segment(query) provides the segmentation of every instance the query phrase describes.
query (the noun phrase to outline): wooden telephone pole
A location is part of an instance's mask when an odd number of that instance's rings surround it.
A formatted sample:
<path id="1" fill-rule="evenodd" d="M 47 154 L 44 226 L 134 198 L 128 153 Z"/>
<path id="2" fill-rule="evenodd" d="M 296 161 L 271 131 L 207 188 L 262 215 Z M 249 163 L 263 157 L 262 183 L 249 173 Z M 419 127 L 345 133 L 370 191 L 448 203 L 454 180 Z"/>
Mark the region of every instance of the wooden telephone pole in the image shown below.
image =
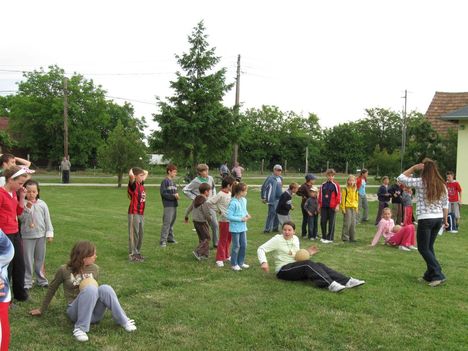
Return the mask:
<path id="1" fill-rule="evenodd" d="M 64 86 L 64 155 L 67 159 L 68 157 L 68 89 L 68 79 L 69 78 L 65 77 L 63 82 Z"/>
<path id="2" fill-rule="evenodd" d="M 237 120 L 239 119 L 240 91 L 240 58 L 241 58 L 240 54 L 238 55 L 237 64 L 236 86 L 236 89 L 234 111 L 236 119 Z M 237 163 L 238 161 L 238 144 L 236 141 L 233 145 L 233 150 L 232 161 L 233 165 Z"/>

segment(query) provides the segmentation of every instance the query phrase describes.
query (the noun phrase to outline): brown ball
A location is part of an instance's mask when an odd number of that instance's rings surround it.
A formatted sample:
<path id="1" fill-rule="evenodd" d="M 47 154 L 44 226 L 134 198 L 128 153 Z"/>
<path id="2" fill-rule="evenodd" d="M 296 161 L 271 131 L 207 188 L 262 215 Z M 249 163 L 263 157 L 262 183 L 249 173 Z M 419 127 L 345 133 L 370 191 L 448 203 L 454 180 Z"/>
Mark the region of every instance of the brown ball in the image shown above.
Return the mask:
<path id="1" fill-rule="evenodd" d="M 301 249 L 297 251 L 295 255 L 295 260 L 298 261 L 302 261 L 309 260 L 310 258 L 310 253 L 305 249 Z"/>
<path id="2" fill-rule="evenodd" d="M 98 287 L 98 283 L 97 282 L 94 278 L 89 277 L 84 279 L 80 282 L 79 289 L 81 291 L 85 288 L 90 285 L 97 287 Z"/>

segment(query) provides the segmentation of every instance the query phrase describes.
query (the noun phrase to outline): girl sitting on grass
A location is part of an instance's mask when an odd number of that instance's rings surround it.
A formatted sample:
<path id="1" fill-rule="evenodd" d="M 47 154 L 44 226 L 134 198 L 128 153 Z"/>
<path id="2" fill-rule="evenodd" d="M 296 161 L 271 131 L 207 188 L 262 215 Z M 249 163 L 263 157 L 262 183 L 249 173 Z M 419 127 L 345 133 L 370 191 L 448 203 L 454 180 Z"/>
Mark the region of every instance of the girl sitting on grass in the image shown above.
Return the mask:
<path id="1" fill-rule="evenodd" d="M 276 235 L 258 248 L 257 253 L 262 270 L 269 273 L 269 267 L 266 255 L 269 252 L 274 252 L 276 265 L 276 275 L 278 279 L 293 281 L 298 281 L 309 280 L 316 286 L 320 288 L 327 288 L 332 292 L 339 292 L 346 288 L 351 288 L 365 284 L 365 281 L 346 276 L 330 268 L 322 263 L 316 263 L 309 259 L 306 260 L 296 261 L 295 256 L 300 249 L 300 243 L 298 238 L 295 234 L 295 224 L 292 222 L 285 222 L 282 227 L 283 233 Z M 315 255 L 318 251 L 317 247 L 313 246 L 307 249 L 310 255 Z"/>
<path id="2" fill-rule="evenodd" d="M 75 323 L 73 333 L 74 337 L 79 341 L 83 342 L 89 339 L 87 335 L 91 323 L 97 323 L 103 318 L 106 307 L 110 310 L 116 323 L 122 326 L 126 331 L 131 332 L 137 329 L 133 320 L 129 319 L 122 308 L 112 287 L 108 285 L 97 286 L 97 280 L 99 276 L 99 267 L 94 264 L 96 257 L 96 248 L 90 241 L 80 241 L 74 245 L 70 255 L 70 261 L 60 267 L 50 285 L 42 304 L 42 308 L 30 310 L 30 314 L 34 316 L 39 316 L 46 312 L 48 306 L 60 285 L 63 284 L 64 295 L 68 302 L 67 311 L 68 317 Z"/>
<path id="3" fill-rule="evenodd" d="M 384 236 L 385 244 L 393 246 L 398 246 L 400 250 L 406 251 L 410 251 L 412 249 L 418 249 L 415 246 L 415 229 L 413 224 L 407 225 L 402 227 L 398 225 L 396 227 L 392 218 L 391 219 L 392 214 L 391 209 L 387 207 L 383 209 L 382 218 L 378 225 L 377 231 L 372 241 L 371 246 L 375 246 L 379 241 L 381 236 Z"/>

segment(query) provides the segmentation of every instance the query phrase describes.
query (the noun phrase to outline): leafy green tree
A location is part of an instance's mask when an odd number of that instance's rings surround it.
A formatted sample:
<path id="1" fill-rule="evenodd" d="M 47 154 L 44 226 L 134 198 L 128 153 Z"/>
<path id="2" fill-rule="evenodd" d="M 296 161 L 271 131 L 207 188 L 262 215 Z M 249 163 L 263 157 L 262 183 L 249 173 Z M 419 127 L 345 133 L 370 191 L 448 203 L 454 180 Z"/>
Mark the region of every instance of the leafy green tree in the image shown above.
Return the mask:
<path id="1" fill-rule="evenodd" d="M 98 152 L 98 162 L 104 171 L 111 172 L 117 174 L 117 179 L 118 187 L 121 187 L 123 176 L 132 167 L 139 166 L 144 167 L 147 163 L 147 157 L 146 155 L 147 149 L 142 140 L 142 136 L 137 127 L 131 128 L 125 128 L 119 120 L 116 127 L 110 132 L 106 142 L 99 147 Z"/>
<path id="2" fill-rule="evenodd" d="M 364 146 L 367 155 L 371 155 L 373 153 L 375 146 L 379 146 L 380 150 L 386 149 L 391 153 L 395 150 L 401 148 L 401 141 L 402 137 L 401 130 L 402 122 L 400 114 L 393 111 L 381 108 L 372 108 L 370 109 L 366 109 L 367 117 L 356 122 L 360 125 L 360 130 L 366 142 Z"/>
<path id="3" fill-rule="evenodd" d="M 14 138 L 18 142 L 18 146 L 27 149 L 33 160 L 48 160 L 49 167 L 63 157 L 63 145 L 64 75 L 64 70 L 56 66 L 50 66 L 48 71 L 42 70 L 24 73 L 24 80 L 19 83 L 18 94 L 12 97 L 9 105 L 10 109 L 10 129 Z M 99 86 L 95 86 L 92 80 L 87 80 L 79 74 L 75 74 L 68 79 L 68 127 L 69 153 L 74 166 L 82 166 L 91 165 L 95 159 L 97 148 L 103 143 L 119 119 L 125 126 L 133 121 L 133 108 L 128 104 L 121 106 L 105 99 L 105 91 Z"/>
<path id="4" fill-rule="evenodd" d="M 176 72 L 176 80 L 169 83 L 175 94 L 166 98 L 166 102 L 158 99 L 160 113 L 154 115 L 154 119 L 158 124 L 160 129 L 154 132 L 150 141 L 151 147 L 158 152 L 164 154 L 166 158 L 181 164 L 189 165 L 193 167 L 201 161 L 208 163 L 218 162 L 226 158 L 230 154 L 235 123 L 232 110 L 225 107 L 222 102 L 224 94 L 234 86 L 225 82 L 226 69 L 222 68 L 218 70 L 214 69 L 221 59 L 215 55 L 215 48 L 209 48 L 203 20 L 196 25 L 188 39 L 190 46 L 189 52 L 175 56 L 182 72 Z"/>
<path id="5" fill-rule="evenodd" d="M 346 168 L 346 164 L 348 161 L 348 173 L 354 173 L 355 169 L 361 167 L 363 161 L 366 157 L 365 152 L 365 140 L 361 131 L 361 127 L 359 123 L 344 123 L 324 131 L 324 148 L 322 152 L 331 167 L 335 168 L 336 170 L 344 172 Z"/>
<path id="6" fill-rule="evenodd" d="M 386 148 L 382 149 L 377 145 L 374 150 L 368 166 L 370 173 L 376 174 L 378 177 L 385 176 L 393 177 L 397 176 L 400 172 L 400 150 L 395 150 L 391 153 L 388 152 Z"/>

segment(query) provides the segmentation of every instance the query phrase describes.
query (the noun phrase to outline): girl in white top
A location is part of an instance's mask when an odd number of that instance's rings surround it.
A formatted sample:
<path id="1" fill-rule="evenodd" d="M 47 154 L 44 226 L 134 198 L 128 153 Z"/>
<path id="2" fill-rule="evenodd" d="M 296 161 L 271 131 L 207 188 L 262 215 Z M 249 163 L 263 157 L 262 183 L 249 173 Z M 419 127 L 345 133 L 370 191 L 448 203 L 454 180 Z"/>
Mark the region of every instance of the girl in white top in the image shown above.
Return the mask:
<path id="1" fill-rule="evenodd" d="M 36 273 L 37 284 L 42 287 L 48 287 L 48 281 L 44 274 L 42 267 L 44 266 L 46 250 L 46 240 L 49 242 L 53 241 L 54 231 L 51 221 L 48 207 L 46 203 L 39 198 L 40 194 L 39 184 L 35 180 L 30 179 L 24 185 L 26 189 L 26 196 L 24 210 L 19 218 L 21 222 L 21 234 L 23 241 L 25 268 L 25 274 L 24 289 L 31 289 L 33 285 L 33 273 Z"/>
<path id="2" fill-rule="evenodd" d="M 269 252 L 274 252 L 276 264 L 275 270 L 277 278 L 285 280 L 294 281 L 310 280 L 316 286 L 320 288 L 327 288 L 333 292 L 338 292 L 346 288 L 352 288 L 364 284 L 365 281 L 352 278 L 335 271 L 322 263 L 317 263 L 310 260 L 296 261 L 295 258 L 296 253 L 300 248 L 300 243 L 298 238 L 295 234 L 295 224 L 292 222 L 284 222 L 282 229 L 283 233 L 276 235 L 258 248 L 257 253 L 261 267 L 265 272 L 269 272 L 269 267 L 266 255 Z M 318 251 L 317 247 L 312 246 L 306 250 L 312 255 L 316 254 Z"/>
<path id="3" fill-rule="evenodd" d="M 422 278 L 424 281 L 428 282 L 430 286 L 434 287 L 444 283 L 446 279 L 443 273 L 440 265 L 435 256 L 434 248 L 434 244 L 443 220 L 445 227 L 448 227 L 447 217 L 448 215 L 448 193 L 445 185 L 445 181 L 440 174 L 434 161 L 426 157 L 421 163 L 414 165 L 402 173 L 397 179 L 406 186 L 416 188 L 416 196 L 417 202 L 416 211 L 418 223 L 417 230 L 417 240 L 418 250 L 426 263 L 427 269 Z M 412 177 L 412 174 L 417 171 L 421 171 L 421 177 Z"/>

